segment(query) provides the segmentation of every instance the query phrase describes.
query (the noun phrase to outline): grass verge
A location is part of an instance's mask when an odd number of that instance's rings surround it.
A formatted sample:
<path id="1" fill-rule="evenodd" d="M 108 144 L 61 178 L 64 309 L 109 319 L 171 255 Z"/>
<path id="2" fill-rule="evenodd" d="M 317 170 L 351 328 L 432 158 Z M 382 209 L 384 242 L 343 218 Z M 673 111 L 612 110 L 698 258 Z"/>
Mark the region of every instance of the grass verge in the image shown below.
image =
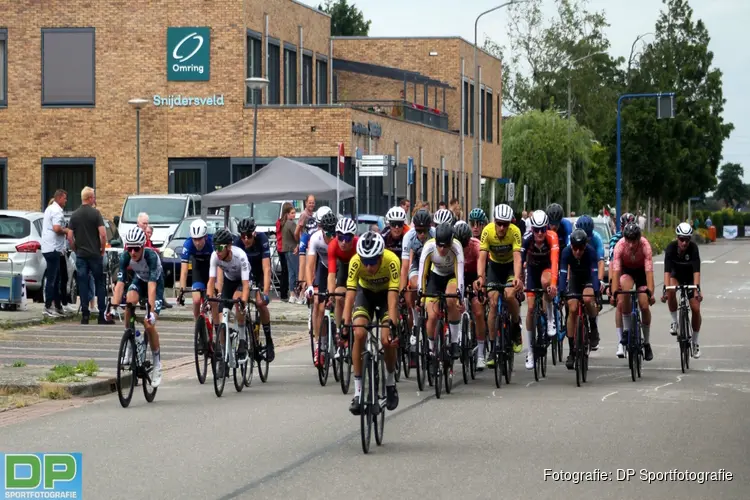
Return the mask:
<path id="1" fill-rule="evenodd" d="M 97 363 L 93 360 L 80 361 L 75 367 L 65 363 L 63 364 L 55 365 L 43 379 L 44 381 L 56 383 L 62 383 L 79 382 L 83 381 L 82 376 L 94 376 L 99 370 Z"/>

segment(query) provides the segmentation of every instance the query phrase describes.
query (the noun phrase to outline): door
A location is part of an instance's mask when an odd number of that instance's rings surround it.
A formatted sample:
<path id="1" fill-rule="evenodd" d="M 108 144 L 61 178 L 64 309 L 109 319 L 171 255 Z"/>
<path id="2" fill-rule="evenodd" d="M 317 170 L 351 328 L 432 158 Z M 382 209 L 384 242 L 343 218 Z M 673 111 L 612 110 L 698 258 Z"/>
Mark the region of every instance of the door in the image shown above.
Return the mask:
<path id="1" fill-rule="evenodd" d="M 206 193 L 207 185 L 207 161 L 169 161 L 169 183 L 168 188 L 170 194 L 202 194 Z"/>

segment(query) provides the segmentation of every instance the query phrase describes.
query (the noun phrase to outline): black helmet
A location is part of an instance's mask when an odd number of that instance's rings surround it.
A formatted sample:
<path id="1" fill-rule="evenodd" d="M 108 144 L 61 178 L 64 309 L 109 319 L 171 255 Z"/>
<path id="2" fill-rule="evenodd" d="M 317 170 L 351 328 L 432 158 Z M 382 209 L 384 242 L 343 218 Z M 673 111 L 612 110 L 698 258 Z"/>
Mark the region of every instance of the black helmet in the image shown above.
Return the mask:
<path id="1" fill-rule="evenodd" d="M 319 226 L 326 232 L 330 233 L 334 232 L 337 224 L 338 220 L 336 216 L 333 212 L 328 212 L 322 216 L 319 222 Z"/>
<path id="2" fill-rule="evenodd" d="M 468 224 L 467 224 L 460 221 L 454 225 L 453 232 L 454 238 L 458 240 L 461 243 L 462 247 L 466 247 L 468 244 L 472 236 L 471 230 Z"/>
<path id="3" fill-rule="evenodd" d="M 239 224 L 238 229 L 241 234 L 250 233 L 254 232 L 256 229 L 256 224 L 254 218 L 249 217 L 242 220 Z"/>
<path id="4" fill-rule="evenodd" d="M 232 243 L 232 234 L 226 228 L 222 228 L 217 230 L 213 236 L 213 243 L 217 245 L 224 245 Z"/>
<path id="5" fill-rule="evenodd" d="M 412 220 L 413 226 L 418 227 L 429 227 L 432 222 L 432 218 L 430 214 L 427 210 L 421 209 L 416 212 Z"/>
<path id="6" fill-rule="evenodd" d="M 587 243 L 588 237 L 586 233 L 583 229 L 578 228 L 573 231 L 570 236 L 570 242 L 571 246 L 578 247 L 585 245 Z"/>
<path id="7" fill-rule="evenodd" d="M 451 222 L 445 222 L 438 225 L 435 232 L 435 238 L 437 246 L 446 245 L 451 245 L 453 238 L 453 230 Z"/>
<path id="8" fill-rule="evenodd" d="M 625 226 L 630 223 L 635 222 L 635 216 L 631 213 L 625 213 L 621 216 L 620 221 L 621 230 Z"/>
<path id="9" fill-rule="evenodd" d="M 623 230 L 623 237 L 628 240 L 639 240 L 641 236 L 641 230 L 638 224 L 631 222 L 626 225 Z"/>
<path id="10" fill-rule="evenodd" d="M 549 219 L 549 224 L 555 225 L 559 225 L 563 217 L 563 210 L 562 206 L 556 203 L 552 203 L 547 207 L 546 212 Z"/>

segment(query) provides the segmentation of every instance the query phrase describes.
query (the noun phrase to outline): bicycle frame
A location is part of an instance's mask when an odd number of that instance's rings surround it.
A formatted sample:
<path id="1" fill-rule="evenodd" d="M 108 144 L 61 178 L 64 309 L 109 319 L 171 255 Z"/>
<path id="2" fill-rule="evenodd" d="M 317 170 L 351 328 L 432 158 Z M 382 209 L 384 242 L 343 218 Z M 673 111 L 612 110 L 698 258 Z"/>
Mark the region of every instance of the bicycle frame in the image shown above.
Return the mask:
<path id="1" fill-rule="evenodd" d="M 637 299 L 639 294 L 645 294 L 650 296 L 650 292 L 647 288 L 646 290 L 635 290 L 621 291 L 619 290 L 614 293 L 615 297 L 626 294 L 631 296 L 631 327 L 628 331 L 627 341 L 629 364 L 631 371 L 631 378 L 634 383 L 637 376 L 641 378 L 641 359 L 643 356 L 643 341 L 641 328 L 640 305 Z"/>
<path id="2" fill-rule="evenodd" d="M 574 347 L 570 354 L 574 354 L 574 366 L 576 374 L 576 385 L 580 388 L 581 382 L 587 382 L 588 358 L 590 351 L 590 326 L 589 321 L 594 321 L 588 314 L 584 312 L 585 307 L 584 298 L 589 297 L 597 298 L 596 293 L 592 294 L 576 294 L 570 293 L 564 295 L 565 303 L 569 300 L 578 300 L 577 317 L 577 325 L 574 334 Z"/>
<path id="3" fill-rule="evenodd" d="M 514 355 L 512 345 L 510 322 L 510 315 L 507 308 L 504 290 L 508 288 L 513 288 L 513 284 L 503 283 L 487 283 L 484 287 L 488 292 L 493 291 L 499 292 L 495 325 L 488 325 L 488 335 L 491 327 L 495 332 L 495 337 L 494 341 L 490 343 L 491 351 L 495 364 L 494 369 L 495 375 L 496 387 L 500 388 L 501 384 L 500 380 L 503 375 L 508 385 L 510 382 Z M 498 365 L 502 363 L 502 367 Z"/>
<path id="4" fill-rule="evenodd" d="M 690 315 L 691 310 L 689 302 L 688 291 L 699 289 L 696 285 L 672 285 L 665 286 L 665 290 L 680 290 L 680 295 L 678 305 L 678 311 L 679 315 L 678 320 L 678 329 L 677 341 L 680 347 L 681 369 L 684 374 L 689 367 L 689 361 L 693 354 L 693 349 L 691 339 L 692 326 Z"/>
<path id="5" fill-rule="evenodd" d="M 534 307 L 532 311 L 533 325 L 533 334 L 529 348 L 532 353 L 534 365 L 534 372 L 535 380 L 539 381 L 539 372 L 541 368 L 543 378 L 546 377 L 546 363 L 547 349 L 551 342 L 546 333 L 546 325 L 543 320 L 545 308 L 544 307 L 544 296 L 547 291 L 542 288 L 535 288 L 531 289 L 525 289 L 524 292 L 533 294 L 535 300 Z M 547 317 L 547 322 L 551 319 Z"/>

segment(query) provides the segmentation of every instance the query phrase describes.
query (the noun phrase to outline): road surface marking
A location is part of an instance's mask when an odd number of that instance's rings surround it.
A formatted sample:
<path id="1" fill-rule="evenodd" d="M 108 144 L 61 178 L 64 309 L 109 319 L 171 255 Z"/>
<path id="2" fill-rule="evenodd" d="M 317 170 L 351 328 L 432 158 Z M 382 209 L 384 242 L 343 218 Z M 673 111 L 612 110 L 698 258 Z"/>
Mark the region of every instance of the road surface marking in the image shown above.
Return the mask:
<path id="1" fill-rule="evenodd" d="M 703 260 L 702 263 L 706 264 L 710 264 L 715 263 L 715 260 Z"/>
<path id="2" fill-rule="evenodd" d="M 655 387 L 654 391 L 658 391 L 659 389 L 673 384 L 673 382 L 671 382 Z"/>
<path id="3" fill-rule="evenodd" d="M 659 264 L 664 264 L 664 262 L 662 261 L 655 261 L 652 263 L 656 265 Z"/>
<path id="4" fill-rule="evenodd" d="M 601 401 L 603 402 L 610 396 L 617 394 L 620 391 L 615 391 L 608 394 L 603 397 L 602 397 Z"/>
<path id="5" fill-rule="evenodd" d="M 739 262 L 737 261 L 726 261 L 727 264 L 736 264 Z"/>
<path id="6" fill-rule="evenodd" d="M 527 382 L 526 387 L 530 387 L 531 385 L 535 383 L 535 381 L 533 381 L 528 383 Z"/>

